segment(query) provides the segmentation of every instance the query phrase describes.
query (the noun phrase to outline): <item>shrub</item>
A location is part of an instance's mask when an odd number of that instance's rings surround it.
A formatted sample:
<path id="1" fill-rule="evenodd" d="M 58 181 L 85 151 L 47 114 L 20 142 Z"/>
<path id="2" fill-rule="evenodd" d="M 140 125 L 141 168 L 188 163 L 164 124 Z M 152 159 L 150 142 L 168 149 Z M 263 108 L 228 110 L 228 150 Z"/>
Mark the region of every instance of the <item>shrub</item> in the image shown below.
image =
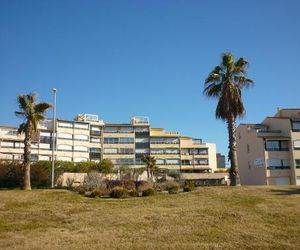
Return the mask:
<path id="1" fill-rule="evenodd" d="M 153 188 L 153 183 L 145 181 L 139 181 L 135 183 L 136 185 L 137 190 L 141 192 L 142 192 L 147 189 L 152 188 Z"/>
<path id="2" fill-rule="evenodd" d="M 154 187 L 157 192 L 161 192 L 166 190 L 166 182 L 156 182 L 154 185 Z"/>
<path id="3" fill-rule="evenodd" d="M 142 193 L 143 196 L 152 196 L 156 193 L 155 192 L 154 188 L 150 188 L 143 190 Z"/>
<path id="4" fill-rule="evenodd" d="M 20 187 L 20 182 L 22 174 L 21 168 L 21 164 L 17 162 L 6 162 L 2 161 L 4 162 L 0 162 L 0 188 L 9 188 Z"/>
<path id="5" fill-rule="evenodd" d="M 135 189 L 129 191 L 129 195 L 132 197 L 138 197 L 139 196 L 139 192 Z"/>
<path id="6" fill-rule="evenodd" d="M 113 198 L 126 198 L 128 196 L 128 192 L 125 188 L 117 186 L 113 188 L 110 193 L 110 197 Z"/>
<path id="7" fill-rule="evenodd" d="M 84 186 L 87 190 L 91 190 L 98 189 L 105 186 L 105 183 L 103 181 L 102 175 L 99 173 L 95 171 L 93 171 L 88 173 L 84 180 Z"/>
<path id="8" fill-rule="evenodd" d="M 195 185 L 192 183 L 186 183 L 184 187 L 183 188 L 184 193 L 185 192 L 189 192 L 194 190 L 195 189 Z"/>
<path id="9" fill-rule="evenodd" d="M 113 189 L 113 188 L 118 186 L 119 187 L 123 187 L 125 189 L 131 190 L 135 189 L 136 186 L 134 181 L 130 180 L 106 180 L 105 183 L 106 183 L 106 187 L 109 189 Z"/>
<path id="10" fill-rule="evenodd" d="M 170 182 L 167 182 L 166 186 L 166 190 L 167 190 L 169 194 L 174 194 L 178 193 L 180 186 L 177 182 L 173 181 L 168 181 Z"/>
<path id="11" fill-rule="evenodd" d="M 86 189 L 82 186 L 76 186 L 78 187 L 73 187 L 73 189 L 71 189 L 75 192 L 77 192 L 81 195 L 84 195 L 86 191 Z"/>

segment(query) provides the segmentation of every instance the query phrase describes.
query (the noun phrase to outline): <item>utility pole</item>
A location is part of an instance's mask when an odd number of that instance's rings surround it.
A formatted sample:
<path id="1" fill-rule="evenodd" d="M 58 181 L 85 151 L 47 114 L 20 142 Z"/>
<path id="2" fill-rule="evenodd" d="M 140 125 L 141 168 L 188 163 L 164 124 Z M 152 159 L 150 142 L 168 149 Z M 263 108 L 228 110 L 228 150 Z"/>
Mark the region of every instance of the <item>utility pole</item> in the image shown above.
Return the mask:
<path id="1" fill-rule="evenodd" d="M 53 125 L 52 134 L 52 165 L 51 184 L 51 188 L 54 188 L 54 176 L 55 158 L 55 153 L 54 155 L 55 150 L 56 134 L 56 100 L 56 95 L 57 89 L 55 88 L 53 88 L 53 122 L 52 127 Z"/>

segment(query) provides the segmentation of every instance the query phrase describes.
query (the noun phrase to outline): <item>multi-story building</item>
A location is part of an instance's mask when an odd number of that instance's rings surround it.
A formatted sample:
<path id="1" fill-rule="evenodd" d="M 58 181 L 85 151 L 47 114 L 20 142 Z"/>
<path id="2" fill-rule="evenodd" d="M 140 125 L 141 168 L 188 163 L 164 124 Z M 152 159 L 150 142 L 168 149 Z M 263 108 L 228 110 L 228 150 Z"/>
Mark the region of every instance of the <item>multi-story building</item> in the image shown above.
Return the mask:
<path id="1" fill-rule="evenodd" d="M 222 153 L 217 153 L 216 158 L 217 156 L 217 168 L 221 168 L 224 169 L 226 168 L 226 164 L 225 155 L 220 154 Z"/>
<path id="2" fill-rule="evenodd" d="M 168 169 L 189 170 L 204 172 L 213 172 L 216 168 L 216 144 L 202 143 L 202 140 L 183 136 L 176 132 L 167 132 L 160 128 L 150 128 L 150 123 L 148 117 L 133 117 L 130 123 L 120 124 L 105 123 L 98 119 L 97 115 L 78 115 L 73 121 L 57 119 L 55 123 L 56 128 L 55 153 L 56 160 L 80 162 L 83 161 L 98 161 L 102 159 L 110 159 L 116 166 L 124 165 L 134 167 L 145 166 L 141 159 L 143 155 L 150 154 L 156 158 L 157 167 Z M 18 135 L 15 127 L 0 126 L 0 158 L 10 160 L 21 160 L 23 153 L 23 146 L 24 135 Z M 51 160 L 52 152 L 52 120 L 47 120 L 40 124 L 38 132 L 33 136 L 32 151 L 32 160 Z"/>
<path id="3" fill-rule="evenodd" d="M 300 109 L 278 109 L 278 112 L 274 116 L 265 118 L 263 122 L 259 124 L 240 124 L 236 130 L 237 142 L 238 163 L 240 170 L 241 183 L 245 185 L 300 185 Z"/>

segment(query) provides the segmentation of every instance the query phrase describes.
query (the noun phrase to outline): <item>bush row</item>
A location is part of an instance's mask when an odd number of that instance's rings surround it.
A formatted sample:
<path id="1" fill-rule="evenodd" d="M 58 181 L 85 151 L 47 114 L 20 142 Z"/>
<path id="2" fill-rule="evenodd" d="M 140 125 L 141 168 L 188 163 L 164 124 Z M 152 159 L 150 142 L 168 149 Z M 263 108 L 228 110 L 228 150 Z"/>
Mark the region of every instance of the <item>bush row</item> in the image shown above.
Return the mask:
<path id="1" fill-rule="evenodd" d="M 100 163 L 92 162 L 82 162 L 76 163 L 72 162 L 56 161 L 55 164 L 55 181 L 63 172 L 84 173 L 95 171 L 106 174 L 113 172 L 113 165 L 111 161 L 107 159 L 103 159 Z M 0 161 L 0 188 L 13 188 L 21 186 L 22 176 L 22 163 L 17 161 Z M 31 181 L 32 187 L 38 188 L 49 187 L 51 184 L 51 173 L 52 161 L 37 161 L 31 163 Z"/>

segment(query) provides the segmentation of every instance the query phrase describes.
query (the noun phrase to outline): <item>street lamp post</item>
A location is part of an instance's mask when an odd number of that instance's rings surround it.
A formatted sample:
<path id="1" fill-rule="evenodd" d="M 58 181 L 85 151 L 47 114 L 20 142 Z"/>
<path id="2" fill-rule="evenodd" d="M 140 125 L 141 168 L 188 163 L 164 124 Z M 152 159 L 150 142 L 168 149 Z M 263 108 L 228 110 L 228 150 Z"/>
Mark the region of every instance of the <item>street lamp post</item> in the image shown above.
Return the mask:
<path id="1" fill-rule="evenodd" d="M 54 176 L 55 158 L 55 153 L 54 155 L 55 150 L 56 130 L 56 121 L 55 123 L 56 115 L 56 95 L 57 89 L 55 88 L 53 88 L 53 99 L 54 97 L 53 104 L 53 122 L 52 127 L 53 125 L 52 134 L 52 168 L 51 183 L 51 187 L 54 188 Z"/>

